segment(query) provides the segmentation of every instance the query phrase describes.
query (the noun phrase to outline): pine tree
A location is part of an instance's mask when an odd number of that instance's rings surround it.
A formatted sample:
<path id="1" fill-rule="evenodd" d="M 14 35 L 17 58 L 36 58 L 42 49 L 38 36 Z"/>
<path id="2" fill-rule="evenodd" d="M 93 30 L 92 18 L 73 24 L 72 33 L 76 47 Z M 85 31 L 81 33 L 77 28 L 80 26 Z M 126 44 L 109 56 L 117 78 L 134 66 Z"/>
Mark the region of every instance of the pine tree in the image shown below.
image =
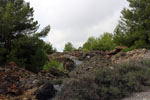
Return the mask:
<path id="1" fill-rule="evenodd" d="M 129 3 L 129 8 L 125 8 L 122 10 L 122 14 L 121 19 L 119 22 L 118 26 L 116 27 L 114 36 L 114 40 L 117 45 L 124 45 L 129 47 L 140 48 L 150 48 L 150 0 L 127 0 Z"/>
<path id="2" fill-rule="evenodd" d="M 41 70 L 44 65 L 47 61 L 48 60 L 46 54 L 46 53 L 51 52 L 53 48 L 50 48 L 51 46 L 47 44 L 42 40 L 39 38 L 47 36 L 48 32 L 50 31 L 50 27 L 49 25 L 44 28 L 41 32 L 36 32 L 39 27 L 38 22 L 36 21 L 34 21 L 33 15 L 34 11 L 33 8 L 31 8 L 29 3 L 28 3 L 23 0 L 0 0 L 0 59 L 0 65 L 4 65 L 11 61 L 13 61 L 21 67 L 25 67 L 24 68 L 33 72 L 37 72 Z M 1 46 L 4 42 L 4 46 L 5 47 Z"/>
<path id="3" fill-rule="evenodd" d="M 36 32 L 39 26 L 38 27 L 38 22 L 36 21 L 34 21 L 33 14 L 34 11 L 33 8 L 31 8 L 29 3 L 24 2 L 24 0 L 0 0 L 0 32 L 1 42 L 3 42 L 5 47 L 6 48 L 10 48 L 10 46 L 12 39 L 25 35 L 31 34 Z"/>

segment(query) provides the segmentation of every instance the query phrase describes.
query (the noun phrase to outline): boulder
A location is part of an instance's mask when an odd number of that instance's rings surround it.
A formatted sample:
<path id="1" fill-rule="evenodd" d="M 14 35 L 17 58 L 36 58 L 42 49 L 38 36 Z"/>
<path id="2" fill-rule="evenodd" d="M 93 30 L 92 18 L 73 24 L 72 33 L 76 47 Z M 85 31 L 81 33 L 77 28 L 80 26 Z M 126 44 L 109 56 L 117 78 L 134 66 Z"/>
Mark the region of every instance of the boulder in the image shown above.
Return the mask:
<path id="1" fill-rule="evenodd" d="M 50 100 L 55 96 L 56 92 L 56 90 L 55 90 L 53 85 L 51 83 L 47 83 L 45 84 L 35 92 L 36 98 L 39 100 Z"/>
<path id="2" fill-rule="evenodd" d="M 66 58 L 63 63 L 64 70 L 65 69 L 69 71 L 71 71 L 75 68 L 75 64 L 74 61 L 68 58 Z"/>
<path id="3" fill-rule="evenodd" d="M 114 55 L 118 53 L 125 48 L 128 48 L 123 46 L 118 46 L 116 47 L 115 48 L 115 49 L 111 51 L 107 52 L 106 51 L 106 55 Z"/>

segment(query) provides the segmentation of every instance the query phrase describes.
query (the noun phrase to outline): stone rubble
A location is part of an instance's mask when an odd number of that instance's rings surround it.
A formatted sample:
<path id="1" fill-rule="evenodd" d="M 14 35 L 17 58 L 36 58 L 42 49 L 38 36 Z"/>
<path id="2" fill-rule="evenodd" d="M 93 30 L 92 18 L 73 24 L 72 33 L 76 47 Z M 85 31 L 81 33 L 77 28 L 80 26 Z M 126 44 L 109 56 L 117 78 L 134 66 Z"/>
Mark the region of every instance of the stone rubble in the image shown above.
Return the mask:
<path id="1" fill-rule="evenodd" d="M 120 52 L 124 47 L 116 47 L 115 50 L 109 51 L 111 52 L 93 51 L 85 52 L 79 51 L 75 51 L 63 53 L 55 53 L 51 55 L 48 55 L 49 59 L 54 59 L 64 64 L 65 69 L 69 70 L 67 71 L 69 72 L 60 71 L 54 68 L 48 71 L 43 70 L 37 74 L 35 74 L 17 66 L 14 62 L 10 62 L 7 66 L 0 67 L 0 100 L 42 100 L 41 97 L 45 96 L 45 98 L 50 98 L 46 100 L 51 100 L 51 99 L 56 93 L 56 91 L 61 91 L 61 86 L 60 84 L 62 83 L 63 79 L 67 78 L 80 76 L 80 75 L 85 73 L 89 73 L 97 69 L 99 69 L 105 67 L 111 67 L 112 64 L 127 62 L 132 61 L 138 61 L 141 59 L 150 59 L 150 50 L 144 49 L 133 50 L 128 52 Z M 46 93 L 51 94 L 52 94 L 51 97 L 47 97 Z"/>

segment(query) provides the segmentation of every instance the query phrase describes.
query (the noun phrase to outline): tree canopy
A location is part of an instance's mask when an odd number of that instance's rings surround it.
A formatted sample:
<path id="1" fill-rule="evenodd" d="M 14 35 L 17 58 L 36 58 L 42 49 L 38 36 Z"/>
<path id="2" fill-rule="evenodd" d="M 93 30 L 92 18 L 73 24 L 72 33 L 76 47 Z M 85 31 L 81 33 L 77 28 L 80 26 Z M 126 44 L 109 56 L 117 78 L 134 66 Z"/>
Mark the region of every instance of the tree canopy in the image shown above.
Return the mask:
<path id="1" fill-rule="evenodd" d="M 99 37 L 97 38 L 93 37 L 89 37 L 87 41 L 87 43 L 86 41 L 83 45 L 83 48 L 82 49 L 86 51 L 89 50 L 102 50 L 103 51 L 110 50 L 114 49 L 115 45 L 113 41 L 113 34 L 109 33 L 105 32 L 107 33 L 105 33 Z"/>
<path id="2" fill-rule="evenodd" d="M 150 0 L 127 0 L 129 3 L 129 8 L 124 8 L 122 11 L 122 15 L 118 25 L 115 30 L 114 40 L 116 44 L 120 45 L 124 45 L 129 47 L 140 48 L 150 48 L 150 16 Z"/>
<path id="3" fill-rule="evenodd" d="M 11 40 L 15 38 L 17 38 L 23 35 L 26 35 L 31 34 L 36 32 L 39 26 L 37 21 L 34 21 L 33 14 L 34 11 L 33 8 L 31 8 L 29 3 L 25 2 L 23 1 L 25 0 L 0 0 L 0 30 L 1 42 L 3 42 L 5 47 L 6 48 L 10 48 Z"/>
<path id="4" fill-rule="evenodd" d="M 11 62 L 9 61 L 13 61 L 21 67 L 23 67 L 28 70 L 36 73 L 37 72 L 41 70 L 43 66 L 47 63 L 48 59 L 46 54 L 50 54 L 56 51 L 56 50 L 53 49 L 52 45 L 47 43 L 40 39 L 42 37 L 46 37 L 50 30 L 50 26 L 49 25 L 44 28 L 41 32 L 37 32 L 39 26 L 37 21 L 34 21 L 33 15 L 34 11 L 33 9 L 28 2 L 26 2 L 23 0 L 0 0 L 0 44 L 2 43 L 5 46 L 2 46 L 0 45 L 0 65 L 2 65 Z"/>
<path id="5" fill-rule="evenodd" d="M 63 51 L 66 52 L 66 51 L 70 51 L 75 50 L 75 49 L 71 43 L 69 42 L 67 43 L 66 43 Z"/>

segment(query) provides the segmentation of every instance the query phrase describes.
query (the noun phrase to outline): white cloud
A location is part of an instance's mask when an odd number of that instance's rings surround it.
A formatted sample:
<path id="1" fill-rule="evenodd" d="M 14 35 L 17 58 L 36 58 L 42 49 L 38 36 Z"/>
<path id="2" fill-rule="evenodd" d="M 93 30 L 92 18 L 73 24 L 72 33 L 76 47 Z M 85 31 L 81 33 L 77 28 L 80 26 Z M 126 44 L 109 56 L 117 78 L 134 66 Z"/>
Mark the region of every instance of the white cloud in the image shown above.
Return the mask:
<path id="1" fill-rule="evenodd" d="M 50 41 L 59 51 L 62 51 L 64 46 L 66 42 L 72 42 L 75 47 L 79 47 L 80 46 L 87 40 L 89 36 L 98 36 L 104 32 L 113 32 L 114 29 L 119 19 L 120 13 L 123 7 L 127 7 L 128 3 L 124 0 L 27 0 L 25 1 L 29 1 L 34 8 L 35 12 L 35 19 L 39 21 L 41 27 L 40 29 L 49 24 L 51 25 L 51 30 L 46 40 Z"/>

